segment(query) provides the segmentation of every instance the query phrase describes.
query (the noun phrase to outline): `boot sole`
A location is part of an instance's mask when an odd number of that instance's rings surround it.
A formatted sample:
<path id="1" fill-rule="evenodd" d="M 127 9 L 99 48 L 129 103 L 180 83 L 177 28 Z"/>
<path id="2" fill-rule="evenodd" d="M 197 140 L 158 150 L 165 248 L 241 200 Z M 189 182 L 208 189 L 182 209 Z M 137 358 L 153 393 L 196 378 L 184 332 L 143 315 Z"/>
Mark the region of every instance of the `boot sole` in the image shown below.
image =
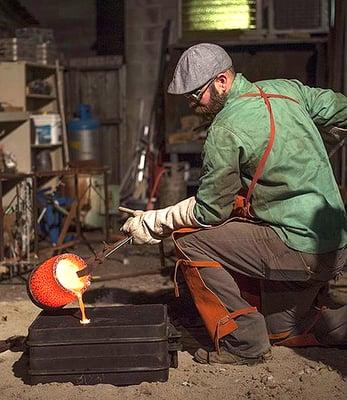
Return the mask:
<path id="1" fill-rule="evenodd" d="M 238 360 L 234 360 L 229 362 L 225 361 L 210 361 L 202 358 L 196 355 L 194 355 L 194 360 L 201 364 L 208 364 L 212 365 L 214 364 L 235 365 L 242 365 L 253 366 L 258 364 L 263 363 L 266 361 L 264 358 L 250 359 L 243 358 Z"/>

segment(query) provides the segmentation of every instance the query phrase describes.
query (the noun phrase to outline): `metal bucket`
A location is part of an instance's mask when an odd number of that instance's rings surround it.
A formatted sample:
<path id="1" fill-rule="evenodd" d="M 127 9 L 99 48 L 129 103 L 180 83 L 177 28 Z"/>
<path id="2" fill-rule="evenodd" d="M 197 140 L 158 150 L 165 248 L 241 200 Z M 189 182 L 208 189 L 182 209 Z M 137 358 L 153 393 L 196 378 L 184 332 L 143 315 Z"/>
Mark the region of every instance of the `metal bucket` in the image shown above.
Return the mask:
<path id="1" fill-rule="evenodd" d="M 82 130 L 69 131 L 69 145 L 71 161 L 75 162 L 78 161 L 99 161 L 100 157 L 100 149 L 99 136 L 98 131 L 94 130 L 80 129 Z"/>
<path id="2" fill-rule="evenodd" d="M 80 104 L 77 113 L 77 117 L 71 120 L 67 125 L 68 133 L 68 140 L 71 162 L 86 161 L 95 161 L 100 162 L 100 131 L 99 133 L 100 124 L 98 120 L 92 117 L 91 108 L 88 104 Z"/>

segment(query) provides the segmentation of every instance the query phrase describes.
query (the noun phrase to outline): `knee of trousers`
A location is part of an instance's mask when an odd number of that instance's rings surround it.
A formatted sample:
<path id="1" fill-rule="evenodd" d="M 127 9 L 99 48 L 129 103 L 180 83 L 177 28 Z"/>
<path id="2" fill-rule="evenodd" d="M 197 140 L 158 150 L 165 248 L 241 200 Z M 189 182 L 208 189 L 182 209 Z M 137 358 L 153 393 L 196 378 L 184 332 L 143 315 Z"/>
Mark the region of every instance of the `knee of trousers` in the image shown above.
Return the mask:
<path id="1" fill-rule="evenodd" d="M 190 241 L 191 234 L 188 234 L 177 238 L 176 241 L 180 246 L 184 246 L 185 247 Z"/>
<path id="2" fill-rule="evenodd" d="M 176 241 L 177 245 L 184 251 L 185 255 L 189 257 L 189 258 L 193 258 L 195 257 L 190 257 L 193 255 L 194 251 L 194 246 L 191 244 L 192 240 L 192 236 L 191 234 L 187 234 L 187 235 L 177 238 Z"/>

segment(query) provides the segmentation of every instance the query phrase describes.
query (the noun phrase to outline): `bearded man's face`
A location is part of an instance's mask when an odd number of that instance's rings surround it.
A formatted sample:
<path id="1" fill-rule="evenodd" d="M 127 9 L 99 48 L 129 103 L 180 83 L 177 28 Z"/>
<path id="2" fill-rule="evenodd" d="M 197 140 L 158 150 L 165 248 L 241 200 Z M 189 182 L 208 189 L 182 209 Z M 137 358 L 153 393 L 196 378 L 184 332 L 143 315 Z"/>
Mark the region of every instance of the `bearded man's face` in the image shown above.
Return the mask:
<path id="1" fill-rule="evenodd" d="M 207 105 L 202 105 L 202 104 L 191 101 L 189 105 L 194 111 L 196 113 L 202 116 L 204 120 L 208 121 L 212 121 L 215 117 L 223 108 L 226 101 L 227 95 L 226 93 L 220 94 L 217 90 L 214 85 L 211 85 L 209 89 L 210 93 L 210 99 Z"/>

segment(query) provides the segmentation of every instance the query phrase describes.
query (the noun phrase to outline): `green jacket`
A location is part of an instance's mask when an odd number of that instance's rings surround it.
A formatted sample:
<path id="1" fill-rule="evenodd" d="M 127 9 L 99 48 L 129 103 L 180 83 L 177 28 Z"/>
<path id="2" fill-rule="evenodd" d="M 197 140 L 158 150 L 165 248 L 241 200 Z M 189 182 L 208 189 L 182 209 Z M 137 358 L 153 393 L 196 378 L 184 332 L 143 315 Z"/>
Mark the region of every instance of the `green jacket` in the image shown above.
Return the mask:
<path id="1" fill-rule="evenodd" d="M 308 87 L 296 80 L 287 80 L 280 79 L 256 82 L 267 93 L 276 93 L 294 98 L 298 103 L 283 99 L 270 99 L 274 115 L 276 127 L 275 141 L 261 177 L 258 181 L 252 196 L 251 203 L 255 216 L 271 226 L 288 246 L 297 250 L 312 253 L 323 253 L 343 247 L 347 244 L 347 226 L 345 210 L 323 141 L 316 125 L 325 126 L 334 125 L 347 128 L 347 97 L 329 90 Z M 228 219 L 232 211 L 234 199 L 241 188 L 247 190 L 269 140 L 269 114 L 262 98 L 241 98 L 241 94 L 258 91 L 254 83 L 250 82 L 241 75 L 237 73 L 224 107 L 217 115 L 209 129 L 203 152 L 203 166 L 194 211 L 195 218 L 202 225 L 217 225 Z"/>

